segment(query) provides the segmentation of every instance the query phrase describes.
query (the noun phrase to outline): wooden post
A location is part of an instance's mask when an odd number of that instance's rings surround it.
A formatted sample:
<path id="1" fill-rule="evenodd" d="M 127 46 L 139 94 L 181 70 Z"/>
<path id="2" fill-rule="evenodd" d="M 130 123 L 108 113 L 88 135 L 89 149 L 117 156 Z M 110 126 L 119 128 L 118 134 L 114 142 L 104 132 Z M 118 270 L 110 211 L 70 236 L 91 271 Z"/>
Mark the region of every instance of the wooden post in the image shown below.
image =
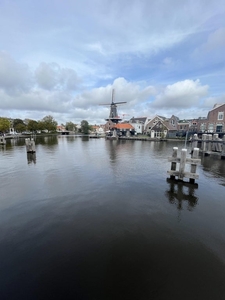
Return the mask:
<path id="1" fill-rule="evenodd" d="M 199 155 L 199 148 L 194 148 L 192 156 L 192 158 L 197 159 Z M 195 164 L 191 164 L 190 172 L 192 173 L 196 173 L 197 167 L 196 162 Z M 194 184 L 195 183 L 195 179 L 194 178 L 190 178 L 189 181 L 189 182 Z"/>
<path id="2" fill-rule="evenodd" d="M 213 140 L 212 151 L 217 151 L 216 141 L 218 138 L 218 134 L 213 134 Z"/>
<path id="3" fill-rule="evenodd" d="M 194 148 L 197 148 L 198 142 L 198 135 L 196 134 L 194 134 L 192 143 L 192 147 L 191 154 L 193 153 Z"/>
<path id="4" fill-rule="evenodd" d="M 206 151 L 206 142 L 207 134 L 203 134 L 202 137 L 202 147 L 203 155 Z"/>
<path id="5" fill-rule="evenodd" d="M 1 145 L 5 145 L 6 143 L 5 137 L 0 137 L 0 143 Z"/>
<path id="6" fill-rule="evenodd" d="M 223 143 L 222 148 L 221 159 L 225 159 L 225 134 L 223 137 Z"/>
<path id="7" fill-rule="evenodd" d="M 181 152 L 180 164 L 179 171 L 179 179 L 183 180 L 185 168 L 186 161 L 187 149 L 182 149 Z"/>
<path id="8" fill-rule="evenodd" d="M 221 140 L 218 136 L 217 138 L 216 141 L 217 139 L 216 148 L 217 153 L 218 152 L 222 152 L 222 138 Z"/>
<path id="9" fill-rule="evenodd" d="M 210 134 L 208 134 L 208 152 L 211 152 L 212 150 L 212 135 Z"/>
<path id="10" fill-rule="evenodd" d="M 179 159 L 177 156 L 178 147 L 174 147 L 172 157 L 167 158 L 169 159 L 167 160 L 171 162 L 171 170 L 167 171 L 168 174 L 170 174 L 170 179 L 174 180 L 176 176 L 177 176 L 179 180 L 183 180 L 184 176 L 186 178 L 197 179 L 200 177 L 199 176 L 196 172 L 196 165 L 200 163 L 202 161 L 198 158 L 199 152 L 199 148 L 194 148 L 193 153 L 193 157 L 191 158 L 187 158 L 187 149 L 182 149 L 181 152 L 181 156 Z M 192 165 L 190 170 L 189 172 L 185 171 L 185 167 L 186 163 Z M 176 170 L 177 163 L 179 163 L 179 170 Z M 190 183 L 194 183 L 194 180 L 190 180 Z"/>
<path id="11" fill-rule="evenodd" d="M 177 158 L 178 148 L 179 147 L 173 147 L 173 151 L 172 156 L 173 158 Z M 171 165 L 171 169 L 172 171 L 176 171 L 176 167 L 177 163 L 176 162 L 172 162 Z M 175 175 L 171 175 L 170 177 L 171 179 L 175 179 Z"/>
<path id="12" fill-rule="evenodd" d="M 27 153 L 34 153 L 36 152 L 35 147 L 35 143 L 32 137 L 30 140 L 30 138 L 26 138 L 25 140 Z"/>

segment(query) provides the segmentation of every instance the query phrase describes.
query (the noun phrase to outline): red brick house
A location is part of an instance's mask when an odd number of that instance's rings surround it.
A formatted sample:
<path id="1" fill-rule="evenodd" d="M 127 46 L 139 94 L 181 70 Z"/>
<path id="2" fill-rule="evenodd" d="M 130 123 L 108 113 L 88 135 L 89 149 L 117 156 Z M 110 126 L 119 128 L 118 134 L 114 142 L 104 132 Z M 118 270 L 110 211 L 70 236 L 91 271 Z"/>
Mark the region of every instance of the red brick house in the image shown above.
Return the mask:
<path id="1" fill-rule="evenodd" d="M 212 110 L 209 111 L 206 119 L 199 120 L 198 129 L 199 132 L 214 133 L 225 133 L 225 103 L 223 104 L 215 104 Z"/>

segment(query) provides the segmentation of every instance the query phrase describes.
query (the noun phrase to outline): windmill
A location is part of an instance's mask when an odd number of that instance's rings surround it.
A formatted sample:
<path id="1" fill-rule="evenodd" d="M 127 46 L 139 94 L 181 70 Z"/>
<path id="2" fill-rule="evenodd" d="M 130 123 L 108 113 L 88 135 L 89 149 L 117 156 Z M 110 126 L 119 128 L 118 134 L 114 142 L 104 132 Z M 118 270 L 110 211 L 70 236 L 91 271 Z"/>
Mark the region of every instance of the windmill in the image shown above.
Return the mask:
<path id="1" fill-rule="evenodd" d="M 105 105 L 110 106 L 110 111 L 109 118 L 105 119 L 107 121 L 112 121 L 112 122 L 117 124 L 118 122 L 122 120 L 123 119 L 119 117 L 117 111 L 117 105 L 119 104 L 123 104 L 127 102 L 114 102 L 114 88 L 112 91 L 112 102 L 109 104 L 98 104 L 101 105 Z"/>

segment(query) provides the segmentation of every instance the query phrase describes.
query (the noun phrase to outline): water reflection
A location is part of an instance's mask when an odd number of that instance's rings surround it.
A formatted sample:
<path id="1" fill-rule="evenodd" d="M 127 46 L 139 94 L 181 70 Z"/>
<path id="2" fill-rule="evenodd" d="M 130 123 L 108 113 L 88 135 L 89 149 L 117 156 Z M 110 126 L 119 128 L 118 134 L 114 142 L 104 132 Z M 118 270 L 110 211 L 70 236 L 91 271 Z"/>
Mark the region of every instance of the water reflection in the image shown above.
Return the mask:
<path id="1" fill-rule="evenodd" d="M 107 140 L 106 143 L 106 148 L 109 154 L 110 161 L 111 163 L 115 163 L 116 162 L 117 154 L 117 150 L 119 142 L 118 140 Z"/>
<path id="2" fill-rule="evenodd" d="M 54 135 L 56 136 L 52 135 L 54 136 L 41 136 L 40 138 L 40 136 L 36 139 L 35 140 L 36 144 L 45 145 L 52 146 L 56 146 L 58 143 L 58 136 Z"/>
<path id="3" fill-rule="evenodd" d="M 6 149 L 6 145 L 0 145 L 0 151 L 5 151 Z"/>
<path id="4" fill-rule="evenodd" d="M 19 138 L 15 139 L 10 139 L 9 141 L 12 147 L 13 146 L 24 146 L 25 144 L 25 138 Z"/>
<path id="5" fill-rule="evenodd" d="M 35 165 L 36 163 L 36 153 L 27 153 L 27 160 L 28 164 L 34 163 Z"/>
<path id="6" fill-rule="evenodd" d="M 89 141 L 89 136 L 81 136 L 82 141 Z"/>
<path id="7" fill-rule="evenodd" d="M 196 184 L 191 184 L 175 180 L 172 180 L 168 178 L 167 181 L 169 185 L 169 189 L 166 192 L 166 196 L 167 196 L 170 203 L 176 205 L 178 210 L 183 210 L 184 208 L 184 204 L 187 205 L 187 210 L 192 211 L 197 204 L 199 198 L 195 196 L 195 191 L 198 187 L 198 185 Z"/>
<path id="8" fill-rule="evenodd" d="M 225 178 L 225 160 L 221 160 L 220 157 L 216 157 L 205 156 L 207 157 L 202 157 L 201 164 L 202 162 L 203 170 L 208 172 L 215 177 L 221 177 L 221 176 Z"/>

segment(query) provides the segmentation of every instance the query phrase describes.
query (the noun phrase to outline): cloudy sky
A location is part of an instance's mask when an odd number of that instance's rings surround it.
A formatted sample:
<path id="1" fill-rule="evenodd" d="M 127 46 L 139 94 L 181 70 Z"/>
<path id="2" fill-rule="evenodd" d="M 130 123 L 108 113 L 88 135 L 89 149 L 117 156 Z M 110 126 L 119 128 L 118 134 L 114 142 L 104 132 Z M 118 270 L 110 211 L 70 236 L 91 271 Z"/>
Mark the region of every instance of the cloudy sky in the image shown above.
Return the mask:
<path id="1" fill-rule="evenodd" d="M 118 107 L 118 114 L 126 118 L 145 116 L 151 117 L 157 114 L 168 117 L 173 114 L 181 118 L 193 118 L 206 116 L 215 103 L 225 103 L 225 0 L 104 0 L 19 0 L 0 0 L 0 116 L 5 117 L 40 120 L 47 115 L 52 115 L 59 124 L 69 121 L 76 123 L 86 120 L 92 124 L 103 124 L 109 113 L 109 106 L 99 106 L 100 103 L 111 103 L 112 88 L 115 92 L 115 101 L 126 101 L 127 103 Z"/>

